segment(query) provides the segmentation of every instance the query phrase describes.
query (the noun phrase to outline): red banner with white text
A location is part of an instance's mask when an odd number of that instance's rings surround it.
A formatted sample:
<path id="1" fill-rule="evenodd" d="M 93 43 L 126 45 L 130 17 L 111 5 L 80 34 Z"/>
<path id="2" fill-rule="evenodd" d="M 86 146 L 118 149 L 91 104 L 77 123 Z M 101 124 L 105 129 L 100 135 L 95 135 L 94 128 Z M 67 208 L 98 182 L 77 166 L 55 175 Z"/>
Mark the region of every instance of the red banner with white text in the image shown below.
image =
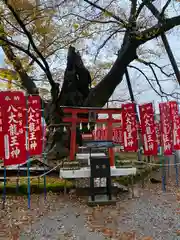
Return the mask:
<path id="1" fill-rule="evenodd" d="M 161 103 L 159 104 L 160 114 L 161 132 L 162 145 L 164 150 L 164 155 L 172 155 L 173 148 L 172 139 L 172 130 L 171 126 L 170 111 L 169 104 L 167 103 Z"/>
<path id="2" fill-rule="evenodd" d="M 28 99 L 28 136 L 29 156 L 38 155 L 42 154 L 43 134 L 42 124 L 41 117 L 41 106 L 40 97 L 38 96 L 29 96 Z"/>
<path id="3" fill-rule="evenodd" d="M 152 103 L 148 103 L 139 106 L 141 123 L 142 135 L 143 139 L 144 151 L 144 155 L 157 155 L 158 148 L 157 143 L 156 135 L 156 131 L 154 117 L 154 112 Z"/>
<path id="4" fill-rule="evenodd" d="M 92 132 L 94 140 L 107 140 L 107 130 L 108 129 L 99 127 Z"/>
<path id="5" fill-rule="evenodd" d="M 113 128 L 113 141 L 116 143 L 121 144 L 119 145 L 123 146 L 123 140 L 122 131 L 122 127 L 117 127 Z"/>
<path id="6" fill-rule="evenodd" d="M 172 132 L 173 148 L 175 150 L 180 150 L 180 130 L 179 132 L 180 127 L 179 116 L 179 112 L 178 105 L 176 101 L 171 101 L 169 102 L 170 112 L 170 116 L 172 127 Z"/>
<path id="7" fill-rule="evenodd" d="M 155 124 L 156 133 L 156 137 L 158 146 L 161 145 L 161 129 L 160 124 L 161 123 L 157 122 Z"/>
<path id="8" fill-rule="evenodd" d="M 177 130 L 178 137 L 180 134 L 180 114 L 178 117 L 178 122 L 179 128 Z"/>
<path id="9" fill-rule="evenodd" d="M 123 145 L 122 132 L 122 128 L 120 127 L 114 127 L 112 131 L 113 132 L 112 135 L 113 135 L 112 137 L 112 141 L 116 143 L 121 145 L 121 146 Z M 107 128 L 96 128 L 98 129 L 94 130 L 92 134 L 93 134 L 94 141 L 95 140 L 107 140 Z"/>
<path id="10" fill-rule="evenodd" d="M 5 166 L 14 165 L 25 163 L 27 159 L 26 142 L 25 130 L 26 120 L 26 116 L 25 112 L 26 108 L 26 100 L 24 95 L 23 92 L 17 91 L 7 91 L 5 92 L 1 92 L 0 95 L 0 100 L 3 107 L 2 106 L 3 128 L 3 136 L 4 142 L 3 146 L 4 152 L 3 156 L 4 164 Z"/>
<path id="11" fill-rule="evenodd" d="M 136 107 L 134 103 L 129 103 L 127 104 L 123 104 L 122 107 L 122 125 L 123 135 L 124 151 L 130 152 L 134 152 L 138 150 L 138 141 L 137 136 L 138 138 L 137 131 L 137 127 L 136 114 L 135 107 Z"/>
<path id="12" fill-rule="evenodd" d="M 0 109 L 0 147 L 1 145 L 0 150 L 0 159 L 3 159 L 4 155 L 4 143 L 3 128 L 3 112 L 2 111 L 3 107 L 1 104 Z M 2 105 L 2 102 L 1 103 Z"/>

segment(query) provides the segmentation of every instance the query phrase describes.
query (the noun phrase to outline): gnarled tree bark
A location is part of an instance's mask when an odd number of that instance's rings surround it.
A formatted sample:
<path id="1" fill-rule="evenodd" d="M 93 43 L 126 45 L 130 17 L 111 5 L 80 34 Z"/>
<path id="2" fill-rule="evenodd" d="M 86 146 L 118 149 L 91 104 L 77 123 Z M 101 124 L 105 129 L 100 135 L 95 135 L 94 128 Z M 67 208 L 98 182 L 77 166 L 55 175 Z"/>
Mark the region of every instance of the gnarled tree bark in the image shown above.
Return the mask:
<path id="1" fill-rule="evenodd" d="M 63 112 L 60 106 L 83 106 L 84 101 L 88 97 L 90 90 L 91 78 L 89 72 L 84 65 L 80 55 L 75 49 L 74 47 L 70 46 L 68 52 L 67 65 L 64 76 L 64 80 L 60 94 L 56 96 L 56 101 L 51 101 L 49 109 L 49 118 L 47 123 L 53 126 L 49 128 L 47 139 L 47 147 L 46 145 L 47 153 L 47 159 L 60 159 L 63 157 L 68 156 L 70 147 L 69 144 L 70 134 L 69 127 L 67 127 L 68 131 L 66 132 L 62 131 L 64 127 L 62 122 Z M 81 145 L 82 141 L 80 131 L 77 127 L 77 143 Z"/>

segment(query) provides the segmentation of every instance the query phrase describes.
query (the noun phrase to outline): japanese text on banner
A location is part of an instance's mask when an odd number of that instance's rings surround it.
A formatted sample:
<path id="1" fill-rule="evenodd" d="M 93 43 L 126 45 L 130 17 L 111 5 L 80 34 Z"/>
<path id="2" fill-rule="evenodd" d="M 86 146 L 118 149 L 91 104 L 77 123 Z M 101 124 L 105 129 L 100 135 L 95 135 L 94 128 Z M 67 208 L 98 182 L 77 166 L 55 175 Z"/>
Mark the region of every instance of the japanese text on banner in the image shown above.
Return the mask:
<path id="1" fill-rule="evenodd" d="M 107 140 L 107 134 L 108 130 L 107 129 L 99 128 L 93 131 L 93 136 L 95 140 Z M 118 127 L 114 128 L 113 127 L 112 133 L 113 131 L 112 141 L 114 141 L 114 142 L 122 145 L 122 128 Z"/>
<path id="2" fill-rule="evenodd" d="M 156 134 L 154 116 L 154 112 L 152 103 L 148 103 L 140 106 L 139 106 L 141 122 L 141 126 L 143 139 L 144 147 L 144 154 L 147 155 L 157 155 L 158 146 L 157 145 Z"/>
<path id="3" fill-rule="evenodd" d="M 159 105 L 160 113 L 161 131 L 162 141 L 162 145 L 164 149 L 164 155 L 172 155 L 173 144 L 172 143 L 171 125 L 170 116 L 169 107 L 168 103 L 160 103 Z"/>
<path id="4" fill-rule="evenodd" d="M 122 105 L 122 120 L 123 136 L 124 150 L 127 151 L 132 152 L 137 151 L 138 147 L 137 132 L 137 126 L 136 119 L 135 104 L 133 103 L 128 103 L 130 104 L 126 104 Z"/>
<path id="5" fill-rule="evenodd" d="M 160 124 L 161 123 L 157 122 L 155 124 L 156 133 L 156 137 L 158 146 L 162 145 L 161 144 L 161 133 Z"/>
<path id="6" fill-rule="evenodd" d="M 0 99 L 2 100 L 3 106 L 3 124 L 4 146 L 4 164 L 5 166 L 12 165 L 17 165 L 26 162 L 27 155 L 26 148 L 25 126 L 26 121 L 25 114 L 25 109 L 26 105 L 25 98 L 24 94 L 22 92 L 18 91 L 12 92 L 9 91 L 1 93 Z"/>
<path id="7" fill-rule="evenodd" d="M 0 147 L 1 145 L 0 152 L 0 158 L 2 159 L 4 156 L 4 144 L 3 129 L 3 124 L 2 126 L 3 122 L 2 123 L 3 119 L 2 110 L 4 108 L 0 107 Z"/>
<path id="8" fill-rule="evenodd" d="M 42 153 L 43 135 L 44 135 L 42 131 L 43 131 L 41 117 L 41 107 L 40 100 L 39 96 L 29 96 L 28 99 L 28 150 L 30 156 L 43 154 Z"/>
<path id="9" fill-rule="evenodd" d="M 122 128 L 120 127 L 115 127 L 117 128 L 113 128 L 113 140 L 114 142 L 119 144 L 122 145 L 123 145 L 122 132 Z"/>
<path id="10" fill-rule="evenodd" d="M 176 101 L 171 101 L 169 102 L 170 112 L 170 116 L 172 127 L 172 132 L 173 146 L 174 150 L 180 150 L 180 133 L 179 128 L 180 130 L 179 114 L 178 109 L 178 105 Z"/>

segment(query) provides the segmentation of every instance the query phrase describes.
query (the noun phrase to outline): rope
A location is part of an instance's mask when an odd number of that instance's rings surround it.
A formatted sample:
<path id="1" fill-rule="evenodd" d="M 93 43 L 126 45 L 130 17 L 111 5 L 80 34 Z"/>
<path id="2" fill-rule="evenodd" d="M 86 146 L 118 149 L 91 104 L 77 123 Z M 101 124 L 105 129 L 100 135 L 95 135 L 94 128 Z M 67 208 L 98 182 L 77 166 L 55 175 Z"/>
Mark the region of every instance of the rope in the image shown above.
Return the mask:
<path id="1" fill-rule="evenodd" d="M 43 177 L 51 172 L 61 165 L 63 164 L 63 160 L 61 163 L 57 165 L 53 168 L 46 172 L 40 175 L 36 176 L 31 176 L 28 178 L 32 179 L 39 178 Z M 16 179 L 20 177 L 8 177 L 10 178 L 6 178 L 9 179 Z M 23 177 L 23 179 L 28 179 L 27 175 L 26 177 Z"/>
<path id="2" fill-rule="evenodd" d="M 163 166 L 175 166 L 180 165 L 180 163 L 175 163 L 177 164 L 163 164 Z M 144 163 L 148 165 L 161 166 L 162 164 L 148 163 Z"/>

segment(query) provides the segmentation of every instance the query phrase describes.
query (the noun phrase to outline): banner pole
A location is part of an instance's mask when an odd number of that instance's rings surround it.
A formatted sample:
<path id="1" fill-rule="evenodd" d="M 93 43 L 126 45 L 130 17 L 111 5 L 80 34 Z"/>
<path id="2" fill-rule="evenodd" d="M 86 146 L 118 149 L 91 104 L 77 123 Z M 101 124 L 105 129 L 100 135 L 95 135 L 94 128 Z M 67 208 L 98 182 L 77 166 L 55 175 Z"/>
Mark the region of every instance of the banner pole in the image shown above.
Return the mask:
<path id="1" fill-rule="evenodd" d="M 168 169 L 167 173 L 168 177 L 170 176 L 170 157 L 168 155 L 167 160 L 167 169 L 168 167 L 167 171 Z"/>
<path id="2" fill-rule="evenodd" d="M 174 164 L 176 175 L 176 186 L 179 186 L 179 176 L 177 162 L 178 162 L 177 159 L 177 155 L 175 151 L 174 152 Z"/>
<path id="3" fill-rule="evenodd" d="M 19 164 L 18 167 L 17 175 L 16 184 L 16 194 L 20 193 L 19 192 L 19 171 L 20 173 Z"/>
<path id="4" fill-rule="evenodd" d="M 27 168 L 28 184 L 27 192 L 28 194 L 28 209 L 30 209 L 31 205 L 31 197 L 30 193 L 31 195 L 30 189 L 31 191 L 30 187 L 31 189 L 30 184 L 30 165 L 29 150 L 29 135 L 28 120 L 28 96 L 26 93 L 26 149 L 27 159 L 26 157 L 27 163 Z"/>
<path id="5" fill-rule="evenodd" d="M 141 136 L 140 121 L 140 116 L 139 118 L 138 113 L 139 107 L 138 105 L 135 101 L 133 102 L 135 105 L 136 120 L 137 124 L 137 136 L 138 140 L 137 138 L 138 144 L 138 149 L 137 153 L 138 161 L 142 162 L 142 155 L 141 146 L 142 148 L 141 143 L 141 138 L 142 134 Z"/>
<path id="6" fill-rule="evenodd" d="M 6 197 L 6 168 L 4 165 L 4 181 L 3 190 L 2 201 L 3 199 L 2 204 L 2 209 L 6 208 L 5 207 Z"/>
<path id="7" fill-rule="evenodd" d="M 42 137 L 43 138 L 42 141 L 43 139 L 42 146 L 42 152 L 44 167 L 44 177 L 43 175 L 44 181 L 44 200 L 46 201 L 47 194 L 46 183 L 46 176 L 45 171 L 46 173 L 45 166 L 45 162 L 46 164 L 45 157 L 45 151 L 44 153 L 45 149 L 45 125 L 44 110 L 44 105 L 42 102 L 42 119 L 43 117 L 42 130 L 43 131 L 42 134 L 43 132 Z"/>
<path id="8" fill-rule="evenodd" d="M 166 161 L 165 160 L 165 156 L 164 156 L 161 161 L 161 165 L 162 175 L 162 191 L 165 192 L 166 192 L 166 171 L 165 166 L 164 166 Z"/>

